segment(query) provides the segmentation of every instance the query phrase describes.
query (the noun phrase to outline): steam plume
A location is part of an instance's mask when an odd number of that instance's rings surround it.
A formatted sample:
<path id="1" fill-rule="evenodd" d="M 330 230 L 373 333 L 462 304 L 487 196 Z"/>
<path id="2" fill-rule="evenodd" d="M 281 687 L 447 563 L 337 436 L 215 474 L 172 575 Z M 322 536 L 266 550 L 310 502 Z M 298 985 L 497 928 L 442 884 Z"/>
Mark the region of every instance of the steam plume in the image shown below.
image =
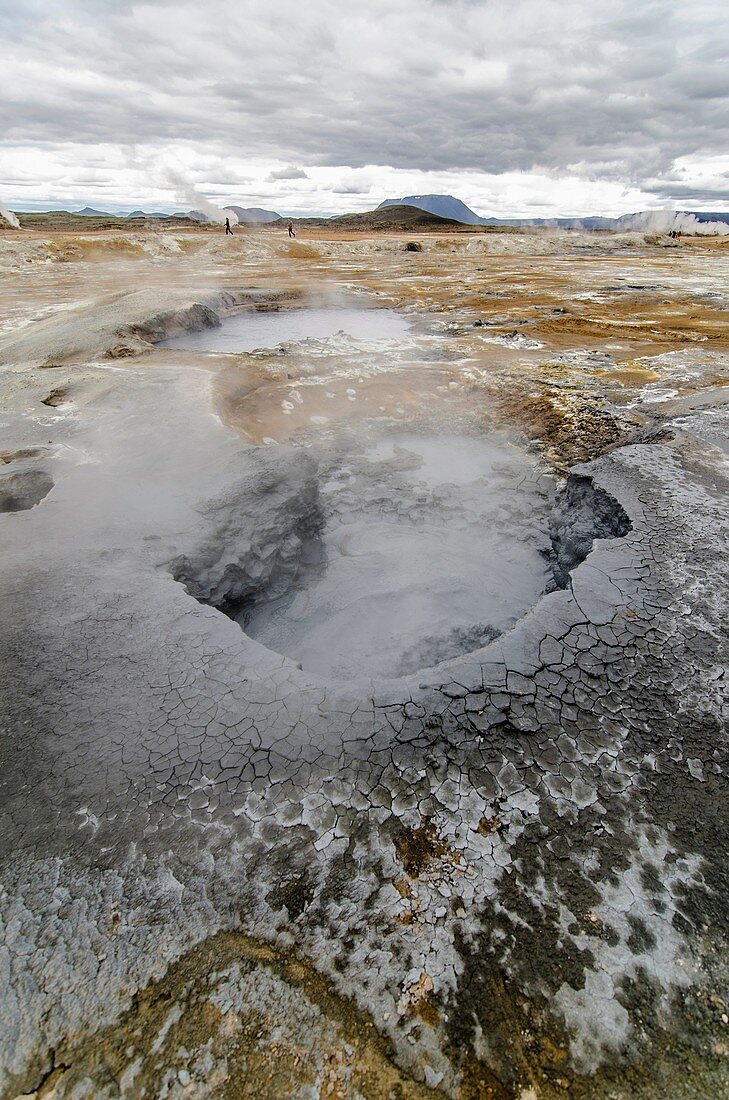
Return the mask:
<path id="1" fill-rule="evenodd" d="M 694 214 L 664 210 L 646 211 L 620 219 L 621 222 L 629 222 L 631 228 L 657 233 L 667 233 L 672 230 L 692 235 L 715 235 L 722 236 L 729 235 L 729 224 L 719 221 L 700 221 Z"/>
<path id="2" fill-rule="evenodd" d="M 0 202 L 0 219 L 4 219 L 12 227 L 17 229 L 21 228 L 20 223 L 15 214 L 8 209 Z"/>
<path id="3" fill-rule="evenodd" d="M 222 224 L 227 216 L 233 225 L 238 222 L 238 218 L 232 210 L 219 207 L 205 198 L 194 185 L 184 178 L 178 171 L 165 167 L 164 174 L 169 186 L 174 187 L 176 201 L 182 204 L 189 205 L 194 209 L 203 213 L 211 221 Z"/>

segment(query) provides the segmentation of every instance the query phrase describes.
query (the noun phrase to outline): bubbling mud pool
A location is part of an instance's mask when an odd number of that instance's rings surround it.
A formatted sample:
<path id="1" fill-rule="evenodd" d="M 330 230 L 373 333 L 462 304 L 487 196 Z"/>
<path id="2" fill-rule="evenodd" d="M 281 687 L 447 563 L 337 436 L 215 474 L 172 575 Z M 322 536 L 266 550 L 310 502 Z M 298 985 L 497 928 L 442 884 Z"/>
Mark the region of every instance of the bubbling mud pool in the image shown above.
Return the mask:
<path id="1" fill-rule="evenodd" d="M 226 612 L 252 639 L 293 660 L 313 676 L 336 681 L 400 678 L 481 649 L 511 628 L 548 590 L 566 583 L 573 561 L 568 544 L 575 541 L 571 521 L 562 524 L 569 537 L 555 540 L 556 479 L 544 471 L 516 433 L 506 428 L 486 437 L 478 434 L 421 434 L 383 427 L 389 417 L 369 419 L 344 437 L 328 434 L 276 457 L 259 455 L 260 471 L 234 509 L 244 520 L 239 547 L 207 548 L 197 565 L 185 556 L 173 563 L 173 573 L 194 596 Z M 378 362 L 396 369 L 399 342 L 413 330 L 405 317 L 388 309 L 335 308 L 250 311 L 228 318 L 218 327 L 168 341 L 166 346 L 211 351 L 240 351 L 298 342 L 303 359 L 315 354 L 315 342 L 334 337 L 390 344 L 373 350 Z M 584 531 L 576 524 L 582 559 L 593 543 L 590 520 Z M 229 520 L 221 517 L 221 528 L 230 532 Z"/>
<path id="2" fill-rule="evenodd" d="M 162 346 L 171 348 L 221 352 L 249 352 L 259 348 L 275 347 L 282 343 L 297 342 L 309 339 L 326 339 L 342 333 L 356 340 L 396 340 L 408 334 L 410 324 L 405 317 L 390 309 L 342 308 L 299 308 L 293 309 L 246 311 L 227 318 L 221 326 L 183 334 L 165 341 Z"/>
<path id="3" fill-rule="evenodd" d="M 316 535 L 303 540 L 299 568 L 286 591 L 270 599 L 265 592 L 232 613 L 246 632 L 267 647 L 288 656 L 314 675 L 335 679 L 400 677 L 486 645 L 514 624 L 553 583 L 550 556 L 549 520 L 553 485 L 523 448 L 506 438 L 484 440 L 476 437 L 396 434 L 329 464 L 320 464 L 318 504 L 322 523 Z"/>

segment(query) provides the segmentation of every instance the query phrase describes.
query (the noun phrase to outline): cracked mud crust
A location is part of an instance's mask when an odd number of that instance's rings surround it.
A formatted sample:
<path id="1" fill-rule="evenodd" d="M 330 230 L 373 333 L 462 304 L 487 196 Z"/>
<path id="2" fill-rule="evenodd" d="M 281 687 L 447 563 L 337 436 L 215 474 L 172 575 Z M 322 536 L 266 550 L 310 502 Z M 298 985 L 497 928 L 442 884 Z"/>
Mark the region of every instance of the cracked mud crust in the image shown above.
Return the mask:
<path id="1" fill-rule="evenodd" d="M 422 238 L 422 253 L 405 253 L 408 238 L 321 235 L 293 253 L 270 231 L 224 239 L 196 232 L 72 239 L 0 233 L 0 265 L 7 290 L 0 313 L 3 448 L 0 481 L 13 507 L 0 514 L 3 547 L 0 692 L 0 1096 L 55 1097 L 453 1097 L 713 1100 L 729 1093 L 726 722 L 727 251 L 717 248 L 654 249 L 640 237 L 547 233 Z M 330 682 L 255 641 L 217 607 L 291 581 L 311 527 L 318 482 L 348 439 L 370 445 L 390 433 L 489 434 L 511 430 L 557 486 L 546 554 L 556 582 L 508 629 L 469 652 L 403 676 Z M 155 342 L 189 328 L 211 331 L 231 313 L 341 303 L 399 308 L 413 321 L 407 337 L 387 343 L 337 336 L 244 353 L 172 350 Z"/>

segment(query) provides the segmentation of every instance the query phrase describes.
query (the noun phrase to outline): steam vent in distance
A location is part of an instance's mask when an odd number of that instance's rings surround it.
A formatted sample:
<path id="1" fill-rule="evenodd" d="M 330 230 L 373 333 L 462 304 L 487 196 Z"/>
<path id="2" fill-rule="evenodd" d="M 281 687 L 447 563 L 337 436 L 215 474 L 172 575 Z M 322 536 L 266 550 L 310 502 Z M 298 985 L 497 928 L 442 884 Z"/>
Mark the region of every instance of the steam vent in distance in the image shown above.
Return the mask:
<path id="1" fill-rule="evenodd" d="M 723 6 L 506 0 L 374 0 L 366 9 L 320 1 L 111 4 L 59 3 L 0 11 L 0 1100 L 729 1100 L 728 800 L 729 173 Z"/>

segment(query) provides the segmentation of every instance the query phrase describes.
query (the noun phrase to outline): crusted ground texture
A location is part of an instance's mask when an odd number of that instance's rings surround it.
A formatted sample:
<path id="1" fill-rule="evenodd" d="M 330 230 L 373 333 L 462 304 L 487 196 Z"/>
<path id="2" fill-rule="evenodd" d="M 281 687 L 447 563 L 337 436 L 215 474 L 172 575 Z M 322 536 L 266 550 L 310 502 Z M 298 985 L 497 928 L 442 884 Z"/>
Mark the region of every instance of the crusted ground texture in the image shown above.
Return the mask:
<path id="1" fill-rule="evenodd" d="M 211 233 L 0 235 L 0 263 L 9 291 L 0 315 L 2 588 L 0 910 L 0 1097 L 491 1097 L 503 1100 L 568 1097 L 714 1098 L 729 1094 L 729 989 L 727 984 L 726 755 L 727 352 L 727 249 L 704 241 L 669 249 L 636 235 L 516 234 L 423 239 L 421 253 L 405 252 L 406 239 L 321 235 L 298 252 L 266 229 L 226 241 Z M 322 525 L 320 492 L 349 453 L 405 426 L 409 433 L 514 434 L 549 487 L 548 563 L 553 581 L 513 626 L 424 671 L 390 678 L 321 679 L 250 638 L 231 615 L 261 594 L 285 592 Z M 157 347 L 163 337 L 216 325 L 232 312 L 346 303 L 403 310 L 413 327 L 398 343 L 330 337 L 237 355 Z"/>

